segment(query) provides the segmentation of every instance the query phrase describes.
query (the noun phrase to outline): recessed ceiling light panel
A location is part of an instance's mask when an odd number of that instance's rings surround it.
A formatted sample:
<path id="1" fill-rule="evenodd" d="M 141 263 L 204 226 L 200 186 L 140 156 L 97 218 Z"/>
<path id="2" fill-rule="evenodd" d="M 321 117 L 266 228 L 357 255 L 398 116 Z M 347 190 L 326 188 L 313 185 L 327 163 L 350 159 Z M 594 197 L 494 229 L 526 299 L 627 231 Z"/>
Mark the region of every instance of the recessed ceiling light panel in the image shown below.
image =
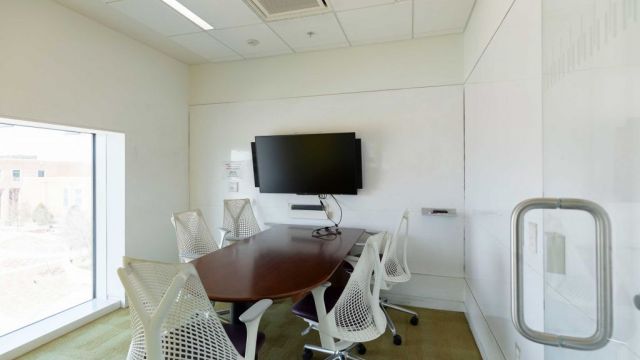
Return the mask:
<path id="1" fill-rule="evenodd" d="M 191 21 L 204 30 L 212 30 L 213 28 L 212 26 L 190 10 L 186 7 L 176 0 L 161 0 L 166 4 L 185 17 Z"/>

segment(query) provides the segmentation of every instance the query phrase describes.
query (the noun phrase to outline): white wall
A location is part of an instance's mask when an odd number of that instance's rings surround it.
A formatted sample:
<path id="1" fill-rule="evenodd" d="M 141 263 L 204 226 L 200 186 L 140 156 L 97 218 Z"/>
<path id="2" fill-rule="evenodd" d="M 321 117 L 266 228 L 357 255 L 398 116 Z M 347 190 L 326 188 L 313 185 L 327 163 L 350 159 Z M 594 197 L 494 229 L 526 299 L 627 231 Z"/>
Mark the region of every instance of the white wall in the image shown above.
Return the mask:
<path id="1" fill-rule="evenodd" d="M 175 261 L 177 255 L 175 236 L 168 218 L 173 210 L 186 208 L 188 204 L 187 162 L 188 158 L 188 110 L 187 103 L 188 71 L 187 66 L 48 0 L 27 1 L 21 0 L 3 0 L 0 4 L 0 116 L 95 129 L 104 129 L 126 133 L 126 255 Z"/>
<path id="2" fill-rule="evenodd" d="M 374 231 L 394 229 L 404 208 L 411 210 L 411 238 L 409 258 L 413 272 L 434 276 L 433 287 L 405 288 L 405 294 L 427 297 L 432 299 L 461 301 L 462 253 L 462 218 L 434 218 L 420 216 L 420 207 L 441 207 L 462 209 L 463 200 L 462 177 L 462 88 L 458 86 L 443 87 L 335 95 L 316 97 L 198 106 L 191 109 L 191 206 L 202 210 L 212 225 L 221 226 L 223 199 L 229 197 L 248 197 L 255 200 L 255 207 L 263 222 L 316 224 L 327 225 L 328 221 L 301 220 L 288 217 L 288 203 L 318 203 L 316 197 L 278 194 L 260 194 L 253 184 L 250 145 L 256 135 L 354 131 L 363 142 L 363 169 L 364 189 L 356 196 L 337 196 L 344 210 L 343 227 L 361 227 Z M 244 163 L 239 193 L 228 193 L 223 164 L 230 159 Z M 441 276 L 447 279 L 441 286 L 436 285 Z M 331 210 L 336 214 L 337 208 L 332 205 Z"/>
<path id="3" fill-rule="evenodd" d="M 191 85 L 190 105 L 289 97 L 314 96 L 329 94 L 456 84 L 462 84 L 462 35 L 450 35 L 439 37 L 430 37 L 413 40 L 297 54 L 235 62 L 191 66 Z"/>
<path id="4" fill-rule="evenodd" d="M 543 359 L 543 348 L 524 339 L 517 334 L 511 320 L 510 285 L 510 217 L 513 207 L 524 199 L 542 196 L 541 50 L 541 29 L 540 0 L 517 0 L 509 15 L 491 42 L 465 85 L 465 203 L 466 276 L 469 290 L 465 304 L 467 316 L 479 346 L 485 359 L 516 359 L 516 344 L 521 350 L 521 359 Z M 540 276 L 542 260 L 542 251 L 533 251 L 526 246 L 527 320 L 542 331 L 543 307 L 542 280 Z M 534 222 L 538 227 L 537 243 L 542 244 L 542 225 L 539 213 L 536 218 L 528 218 L 526 222 Z"/>
<path id="5" fill-rule="evenodd" d="M 468 79 L 475 65 L 480 58 L 507 12 L 510 7 L 514 2 L 514 0 L 476 0 L 474 6 L 473 10 L 464 33 L 464 71 L 465 79 Z"/>
<path id="6" fill-rule="evenodd" d="M 462 81 L 461 36 L 449 36 L 441 38 L 315 53 L 254 60 L 244 62 L 193 67 L 190 120 L 190 160 L 191 206 L 201 208 L 212 226 L 221 226 L 222 200 L 226 197 L 246 196 L 254 199 L 258 215 L 264 222 L 285 223 L 329 223 L 290 218 L 287 203 L 318 203 L 316 198 L 292 195 L 260 194 L 253 185 L 250 144 L 256 135 L 354 131 L 363 140 L 364 189 L 356 196 L 337 196 L 344 209 L 343 226 L 361 227 L 373 230 L 394 230 L 403 209 L 408 208 L 412 213 L 411 226 L 410 265 L 416 274 L 412 284 L 395 288 L 396 300 L 406 303 L 461 311 L 464 294 L 462 217 L 434 218 L 420 215 L 420 207 L 441 207 L 463 209 L 462 87 L 456 84 Z M 228 193 L 223 166 L 229 160 L 243 161 L 243 178 L 239 193 Z M 199 102 L 220 102 L 206 105 Z M 307 73 L 315 68 L 320 70 L 314 73 Z"/>

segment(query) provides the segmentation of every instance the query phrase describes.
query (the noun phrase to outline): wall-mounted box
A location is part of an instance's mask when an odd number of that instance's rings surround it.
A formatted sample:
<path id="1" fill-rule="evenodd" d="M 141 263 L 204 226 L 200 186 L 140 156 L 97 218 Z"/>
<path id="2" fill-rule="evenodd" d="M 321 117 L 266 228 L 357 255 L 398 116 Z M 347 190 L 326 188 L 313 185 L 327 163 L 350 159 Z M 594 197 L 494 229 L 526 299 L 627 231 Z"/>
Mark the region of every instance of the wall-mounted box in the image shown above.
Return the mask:
<path id="1" fill-rule="evenodd" d="M 452 208 L 422 208 L 422 215 L 429 216 L 439 216 L 450 217 L 457 216 L 457 210 Z"/>

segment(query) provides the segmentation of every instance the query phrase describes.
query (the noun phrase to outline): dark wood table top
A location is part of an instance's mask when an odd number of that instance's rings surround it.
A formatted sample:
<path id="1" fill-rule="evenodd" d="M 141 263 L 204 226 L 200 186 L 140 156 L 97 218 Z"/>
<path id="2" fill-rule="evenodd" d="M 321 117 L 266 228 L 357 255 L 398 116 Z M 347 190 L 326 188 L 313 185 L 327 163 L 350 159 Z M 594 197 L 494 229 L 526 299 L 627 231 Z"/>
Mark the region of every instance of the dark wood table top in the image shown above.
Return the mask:
<path id="1" fill-rule="evenodd" d="M 341 228 L 342 234 L 333 240 L 312 238 L 312 231 L 315 227 L 295 225 L 273 225 L 271 228 L 193 261 L 208 295 L 211 300 L 230 302 L 249 302 L 264 299 L 279 299 L 297 296 L 307 292 L 327 281 L 339 266 L 352 247 L 364 233 L 364 229 Z"/>

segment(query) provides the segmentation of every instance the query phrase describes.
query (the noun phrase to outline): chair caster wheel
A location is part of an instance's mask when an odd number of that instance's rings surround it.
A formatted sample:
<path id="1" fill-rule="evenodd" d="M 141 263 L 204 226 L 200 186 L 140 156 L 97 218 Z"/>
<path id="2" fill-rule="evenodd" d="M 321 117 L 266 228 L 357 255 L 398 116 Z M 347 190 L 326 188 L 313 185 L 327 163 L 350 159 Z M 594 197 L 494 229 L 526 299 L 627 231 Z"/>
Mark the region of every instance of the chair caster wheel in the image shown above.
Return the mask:
<path id="1" fill-rule="evenodd" d="M 356 349 L 359 355 L 363 355 L 366 354 L 367 349 L 366 348 L 362 343 L 358 343 L 356 346 Z"/>
<path id="2" fill-rule="evenodd" d="M 400 335 L 394 335 L 393 338 L 393 343 L 396 345 L 401 345 L 402 343 L 402 339 Z"/>
<path id="3" fill-rule="evenodd" d="M 308 349 L 304 349 L 302 357 L 303 360 L 311 360 L 313 357 L 313 353 L 312 351 Z"/>
<path id="4" fill-rule="evenodd" d="M 417 326 L 419 322 L 419 318 L 417 316 L 413 316 L 410 320 L 411 325 L 416 326 Z"/>

